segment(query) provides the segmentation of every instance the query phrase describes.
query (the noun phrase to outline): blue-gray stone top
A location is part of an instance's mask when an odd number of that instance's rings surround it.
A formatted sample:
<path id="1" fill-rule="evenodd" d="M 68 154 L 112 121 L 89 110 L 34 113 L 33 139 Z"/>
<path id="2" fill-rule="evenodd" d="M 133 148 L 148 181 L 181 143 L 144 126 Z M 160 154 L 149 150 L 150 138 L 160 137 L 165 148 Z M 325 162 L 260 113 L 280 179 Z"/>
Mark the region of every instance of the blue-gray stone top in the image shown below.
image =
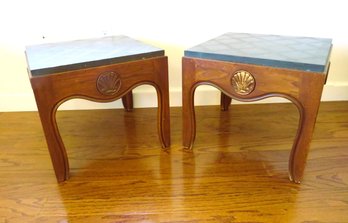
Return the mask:
<path id="1" fill-rule="evenodd" d="M 32 76 L 42 75 L 68 71 L 99 66 L 150 58 L 164 55 L 164 50 L 135 40 L 126 36 L 110 36 L 100 38 L 80 40 L 65 42 L 27 46 L 25 51 L 27 59 L 28 67 Z"/>
<path id="2" fill-rule="evenodd" d="M 253 34 L 243 33 L 227 33 L 186 50 L 183 54 L 187 57 L 191 57 L 216 60 L 259 65 L 315 72 L 326 72 L 329 62 L 332 45 L 332 40 L 325 38 L 300 37 L 273 35 Z"/>

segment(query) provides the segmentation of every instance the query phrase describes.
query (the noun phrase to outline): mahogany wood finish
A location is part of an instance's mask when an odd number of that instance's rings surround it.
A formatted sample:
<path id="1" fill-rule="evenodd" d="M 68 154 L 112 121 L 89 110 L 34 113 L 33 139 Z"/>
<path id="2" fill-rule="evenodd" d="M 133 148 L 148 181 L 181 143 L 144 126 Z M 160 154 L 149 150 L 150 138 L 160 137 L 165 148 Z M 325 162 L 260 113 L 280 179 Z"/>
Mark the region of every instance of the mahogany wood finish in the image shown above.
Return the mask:
<path id="1" fill-rule="evenodd" d="M 186 57 L 183 57 L 182 63 L 183 69 L 182 77 L 183 89 L 183 144 L 185 148 L 192 149 L 196 134 L 196 124 L 194 106 L 194 93 L 196 88 L 200 85 L 209 85 L 214 86 L 222 91 L 221 102 L 221 110 L 227 110 L 230 102 L 228 97 L 242 101 L 253 101 L 271 97 L 283 97 L 293 102 L 297 107 L 299 111 L 300 117 L 298 129 L 291 152 L 289 160 L 289 176 L 292 181 L 300 184 L 303 174 L 307 155 L 319 107 L 322 91 L 327 76 L 321 73 L 300 71 L 287 69 L 263 66 L 220 61 Z M 231 79 L 236 71 L 245 70 L 252 74 L 255 80 L 255 88 L 251 93 L 244 95 L 236 93 L 231 84 Z"/>
<path id="2" fill-rule="evenodd" d="M 131 90 L 139 85 L 146 84 L 152 85 L 156 89 L 158 97 L 158 130 L 159 138 L 163 148 L 169 147 L 170 143 L 169 97 L 168 88 L 168 64 L 166 56 L 161 56 L 148 59 L 127 62 L 76 70 L 48 75 L 30 76 L 31 83 L 35 96 L 52 161 L 58 182 L 66 181 L 69 177 L 69 166 L 67 154 L 56 123 L 56 109 L 64 102 L 73 98 L 82 98 L 99 102 L 110 102 L 122 98 L 126 110 L 130 110 L 133 108 L 132 101 L 132 94 Z M 100 75 L 104 73 L 115 73 L 119 79 L 116 92 L 102 92 L 98 87 Z"/>
<path id="3" fill-rule="evenodd" d="M 286 173 L 289 150 L 296 132 L 299 115 L 295 106 L 291 103 L 273 104 L 232 104 L 229 112 L 220 112 L 219 106 L 196 106 L 197 134 L 194 150 L 187 152 L 182 152 L 182 109 L 177 107 L 170 110 L 171 118 L 172 145 L 170 150 L 160 150 L 156 128 L 157 108 L 138 108 L 131 112 L 125 112 L 121 109 L 61 111 L 57 111 L 57 122 L 68 154 L 71 167 L 71 179 L 61 184 L 57 184 L 50 160 L 38 112 L 12 112 L 0 113 L 0 222 L 13 223 L 63 223 L 67 222 L 78 223 L 165 222 L 220 223 L 226 222 L 243 223 L 249 222 L 282 223 L 348 223 L 348 102 L 323 102 L 320 106 L 304 178 L 301 184 L 294 184 L 289 181 Z"/>

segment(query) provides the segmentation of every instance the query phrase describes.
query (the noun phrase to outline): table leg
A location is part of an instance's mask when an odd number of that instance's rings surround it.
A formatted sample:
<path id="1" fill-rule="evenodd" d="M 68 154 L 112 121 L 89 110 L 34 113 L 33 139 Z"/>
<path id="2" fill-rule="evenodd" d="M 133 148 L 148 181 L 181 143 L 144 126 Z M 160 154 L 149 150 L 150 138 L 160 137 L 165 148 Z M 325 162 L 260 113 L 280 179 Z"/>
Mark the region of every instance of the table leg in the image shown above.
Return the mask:
<path id="1" fill-rule="evenodd" d="M 36 94 L 35 96 L 40 117 L 49 151 L 55 173 L 58 182 L 63 182 L 69 178 L 69 165 L 66 150 L 59 132 L 56 121 L 56 112 L 57 108 L 55 104 L 49 100 L 45 100 L 46 94 Z"/>
<path id="2" fill-rule="evenodd" d="M 311 92 L 307 91 L 301 96 L 298 107 L 300 112 L 300 116 L 299 125 L 289 159 L 289 176 L 290 180 L 296 183 L 300 183 L 302 179 L 309 150 L 310 146 L 311 139 L 313 134 L 316 121 L 317 114 L 319 109 L 322 87 L 318 87 L 318 90 L 312 89 L 311 88 Z"/>
<path id="3" fill-rule="evenodd" d="M 220 107 L 221 111 L 228 111 L 230 105 L 232 100 L 232 98 L 231 98 L 222 92 L 221 91 L 220 102 Z"/>
<path id="4" fill-rule="evenodd" d="M 183 58 L 183 64 L 182 69 L 183 67 L 182 76 L 182 93 L 183 127 L 183 148 L 191 150 L 195 139 L 196 131 L 196 122 L 195 118 L 194 99 L 195 87 L 196 89 L 195 82 L 195 73 L 194 63 L 190 60 Z"/>
<path id="5" fill-rule="evenodd" d="M 131 90 L 130 92 L 129 92 L 125 95 L 122 97 L 122 103 L 126 111 L 128 111 L 128 112 L 133 110 L 133 95 Z"/>
<path id="6" fill-rule="evenodd" d="M 160 141 L 162 145 L 162 148 L 167 148 L 171 145 L 170 138 L 170 110 L 169 93 L 168 70 L 168 62 L 166 56 L 165 58 L 157 63 L 158 67 L 157 69 L 158 71 L 156 80 L 154 80 L 155 86 L 157 92 L 158 100 L 158 119 L 157 123 L 158 133 L 160 137 Z"/>

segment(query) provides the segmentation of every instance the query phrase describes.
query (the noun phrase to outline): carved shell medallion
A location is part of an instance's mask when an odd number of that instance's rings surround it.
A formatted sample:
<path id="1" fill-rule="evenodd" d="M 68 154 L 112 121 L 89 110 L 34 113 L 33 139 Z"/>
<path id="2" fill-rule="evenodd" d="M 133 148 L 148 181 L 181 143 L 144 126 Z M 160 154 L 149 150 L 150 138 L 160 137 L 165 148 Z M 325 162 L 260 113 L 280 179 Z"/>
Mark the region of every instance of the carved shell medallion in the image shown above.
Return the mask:
<path id="1" fill-rule="evenodd" d="M 121 86 L 121 80 L 119 76 L 119 75 L 114 72 L 109 71 L 100 74 L 97 80 L 97 85 L 96 85 L 99 92 L 104 95 L 112 95 L 116 94 L 119 90 Z"/>
<path id="2" fill-rule="evenodd" d="M 251 73 L 248 72 L 243 70 L 239 70 L 232 76 L 231 80 L 233 88 L 236 93 L 240 95 L 247 95 L 251 93 L 254 90 L 255 86 L 255 80 Z"/>

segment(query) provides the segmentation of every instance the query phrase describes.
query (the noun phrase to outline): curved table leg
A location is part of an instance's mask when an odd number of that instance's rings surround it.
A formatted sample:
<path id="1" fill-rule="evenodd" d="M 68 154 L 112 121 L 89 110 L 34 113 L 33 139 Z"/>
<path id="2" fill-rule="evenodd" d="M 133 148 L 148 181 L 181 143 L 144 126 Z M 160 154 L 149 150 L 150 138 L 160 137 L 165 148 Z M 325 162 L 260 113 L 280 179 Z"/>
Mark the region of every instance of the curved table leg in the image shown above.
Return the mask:
<path id="1" fill-rule="evenodd" d="M 128 111 L 128 112 L 133 110 L 133 95 L 131 90 L 130 92 L 129 92 L 125 95 L 122 97 L 122 103 L 126 111 Z"/>
<path id="2" fill-rule="evenodd" d="M 170 110 L 169 93 L 168 70 L 168 58 L 163 58 L 157 65 L 157 71 L 158 71 L 156 80 L 154 80 L 156 90 L 157 94 L 158 106 L 157 126 L 158 132 L 162 146 L 162 148 L 167 148 L 171 145 L 170 138 Z"/>
<path id="3" fill-rule="evenodd" d="M 190 150 L 192 149 L 196 134 L 196 122 L 195 118 L 194 99 L 194 91 L 193 89 L 184 87 L 183 90 L 183 103 L 182 107 L 183 111 L 183 145 L 185 149 L 189 149 Z"/>
<path id="4" fill-rule="evenodd" d="M 305 167 L 307 156 L 309 150 L 311 139 L 313 134 L 320 103 L 320 95 L 316 95 L 317 98 L 313 98 L 310 100 L 304 99 L 300 104 L 299 108 L 300 112 L 300 116 L 299 125 L 289 159 L 289 176 L 290 180 L 296 183 L 300 183 L 302 179 Z"/>
<path id="5" fill-rule="evenodd" d="M 196 122 L 195 118 L 194 99 L 195 88 L 194 75 L 194 64 L 191 63 L 193 62 L 183 57 L 182 86 L 182 97 L 183 131 L 183 147 L 190 150 L 192 149 L 196 134 Z"/>
<path id="6" fill-rule="evenodd" d="M 170 125 L 169 104 L 169 95 L 167 90 L 163 89 L 163 86 L 162 89 L 160 88 L 157 89 L 158 99 L 158 117 L 157 124 L 158 132 L 162 146 L 162 148 L 168 148 L 170 145 Z"/>
<path id="7" fill-rule="evenodd" d="M 45 95 L 41 96 L 42 95 L 36 95 L 37 105 L 40 117 L 49 151 L 55 173 L 58 182 L 63 182 L 69 178 L 69 165 L 66 150 L 59 132 L 56 121 L 56 111 L 57 109 L 54 104 L 49 102 L 49 100 L 45 100 Z"/>
<path id="8" fill-rule="evenodd" d="M 221 91 L 220 102 L 220 107 L 221 111 L 228 111 L 230 105 L 232 100 L 232 98 L 231 98 L 222 92 Z"/>

